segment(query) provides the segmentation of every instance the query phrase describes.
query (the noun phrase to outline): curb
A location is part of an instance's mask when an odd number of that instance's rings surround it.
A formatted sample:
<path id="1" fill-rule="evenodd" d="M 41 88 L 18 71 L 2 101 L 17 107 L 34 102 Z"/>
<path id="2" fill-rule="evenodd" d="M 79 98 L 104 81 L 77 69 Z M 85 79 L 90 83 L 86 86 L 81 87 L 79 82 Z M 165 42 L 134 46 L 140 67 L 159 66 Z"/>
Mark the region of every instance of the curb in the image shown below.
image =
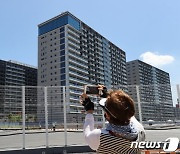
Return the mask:
<path id="1" fill-rule="evenodd" d="M 0 151 L 1 154 L 58 154 L 62 153 L 60 154 L 73 153 L 78 153 L 91 152 L 95 152 L 88 146 L 68 146 L 66 147 L 58 147 L 46 148 L 30 149 L 14 150 Z"/>
<path id="2" fill-rule="evenodd" d="M 22 132 L 18 132 L 16 133 L 12 133 L 4 134 L 0 134 L 0 136 L 6 136 L 19 135 L 24 134 Z M 25 132 L 25 134 L 35 134 L 42 133 L 46 133 L 46 131 L 35 131 L 33 132 Z M 48 133 L 52 133 L 61 132 L 65 132 L 62 130 L 58 130 L 56 131 L 48 131 Z M 66 131 L 68 132 L 72 132 L 81 133 L 84 131 L 80 131 L 70 130 L 72 131 Z"/>

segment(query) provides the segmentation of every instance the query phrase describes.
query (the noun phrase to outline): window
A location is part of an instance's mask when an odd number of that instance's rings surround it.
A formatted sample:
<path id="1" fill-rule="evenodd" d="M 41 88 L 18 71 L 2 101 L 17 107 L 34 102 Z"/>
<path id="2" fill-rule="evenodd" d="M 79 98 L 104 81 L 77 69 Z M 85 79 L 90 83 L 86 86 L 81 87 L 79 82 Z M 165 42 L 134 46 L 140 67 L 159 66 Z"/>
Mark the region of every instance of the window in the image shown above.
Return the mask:
<path id="1" fill-rule="evenodd" d="M 60 50 L 65 49 L 65 44 L 61 45 L 60 46 Z"/>
<path id="2" fill-rule="evenodd" d="M 65 43 L 65 39 L 61 39 L 60 41 L 60 45 L 61 44 Z"/>
<path id="3" fill-rule="evenodd" d="M 64 27 L 62 27 L 61 29 L 60 27 L 60 32 L 64 32 Z"/>
<path id="4" fill-rule="evenodd" d="M 60 36 L 60 38 L 63 38 L 65 35 L 65 33 L 61 33 Z"/>
<path id="5" fill-rule="evenodd" d="M 60 52 L 60 56 L 66 55 L 65 54 L 65 50 L 63 50 Z"/>
<path id="6" fill-rule="evenodd" d="M 65 56 L 61 56 L 63 57 L 60 57 L 60 61 L 65 61 Z"/>
<path id="7" fill-rule="evenodd" d="M 61 68 L 65 67 L 65 62 L 62 62 L 60 65 Z"/>
<path id="8" fill-rule="evenodd" d="M 60 32 L 63 32 L 64 31 L 64 27 L 61 26 L 63 26 L 67 24 L 69 24 L 73 27 L 78 30 L 80 30 L 80 22 L 78 21 L 73 17 L 69 15 L 64 15 L 66 16 L 63 16 L 59 18 L 57 18 L 41 26 L 39 26 L 39 36 L 48 32 L 54 30 L 59 27 L 61 27 L 63 28 L 60 28 Z M 52 34 L 53 33 L 49 34 L 52 35 Z M 56 33 L 55 31 L 54 33 Z"/>
<path id="9" fill-rule="evenodd" d="M 62 68 L 61 70 L 61 74 L 65 73 L 65 68 Z"/>
<path id="10" fill-rule="evenodd" d="M 66 81 L 61 81 L 61 86 L 65 86 L 66 85 Z"/>
<path id="11" fill-rule="evenodd" d="M 60 80 L 65 80 L 65 74 L 63 74 L 62 76 L 61 74 Z"/>

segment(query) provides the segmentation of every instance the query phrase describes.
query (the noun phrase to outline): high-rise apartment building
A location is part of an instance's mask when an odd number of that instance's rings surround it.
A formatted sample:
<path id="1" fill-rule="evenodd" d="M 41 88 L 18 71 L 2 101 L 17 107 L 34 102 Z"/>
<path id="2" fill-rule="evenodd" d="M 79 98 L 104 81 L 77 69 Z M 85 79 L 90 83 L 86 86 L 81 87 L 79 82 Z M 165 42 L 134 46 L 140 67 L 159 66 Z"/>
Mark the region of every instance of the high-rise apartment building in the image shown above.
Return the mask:
<path id="1" fill-rule="evenodd" d="M 143 120 L 147 120 L 151 119 L 161 121 L 162 121 L 174 118 L 173 106 L 172 95 L 171 90 L 169 73 L 166 72 L 139 60 L 135 60 L 133 61 L 127 62 L 127 84 L 132 86 L 128 86 L 128 91 L 129 93 L 135 101 L 136 102 L 138 101 L 137 96 L 137 92 L 136 85 L 140 86 L 139 87 L 139 92 L 142 112 L 142 116 Z M 137 117 L 138 119 L 138 114 L 139 114 L 137 105 L 136 104 Z"/>
<path id="2" fill-rule="evenodd" d="M 71 113 L 79 111 L 81 109 L 81 105 L 79 105 L 79 96 L 83 90 L 83 86 L 87 84 L 95 85 L 99 84 L 103 84 L 107 86 L 114 85 L 127 85 L 126 68 L 126 57 L 125 52 L 80 20 L 70 13 L 69 12 L 65 12 L 57 16 L 38 25 L 39 34 L 38 35 L 38 86 L 66 86 L 66 99 L 68 106 L 68 111 Z"/>
<path id="3" fill-rule="evenodd" d="M 17 114 L 22 113 L 22 86 L 37 86 L 37 68 L 34 67 L 29 65 L 13 61 L 8 61 L 0 60 L 0 108 L 0 112 L 1 116 L 12 114 Z M 26 113 L 35 114 L 37 111 L 37 90 L 33 88 L 29 87 L 28 87 L 24 90 L 26 90 L 26 95 L 25 100 L 26 98 L 26 104 L 30 105 L 26 107 Z"/>

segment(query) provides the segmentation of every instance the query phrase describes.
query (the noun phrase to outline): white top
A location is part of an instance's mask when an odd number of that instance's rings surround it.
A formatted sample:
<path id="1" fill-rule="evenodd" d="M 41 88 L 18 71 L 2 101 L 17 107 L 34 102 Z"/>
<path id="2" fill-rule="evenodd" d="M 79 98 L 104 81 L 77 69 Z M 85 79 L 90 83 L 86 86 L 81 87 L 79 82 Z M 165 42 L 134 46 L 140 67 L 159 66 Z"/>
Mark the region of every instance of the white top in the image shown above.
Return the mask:
<path id="1" fill-rule="evenodd" d="M 110 134 L 108 133 L 110 132 L 105 129 L 94 129 L 94 119 L 93 114 L 89 114 L 91 113 L 87 114 L 85 118 L 84 129 L 84 136 L 87 143 L 90 147 L 91 149 L 96 150 L 97 150 L 100 144 L 100 137 L 101 133 L 106 134 Z M 142 125 L 137 121 L 135 117 L 132 117 L 130 120 L 135 124 L 138 130 L 138 139 L 136 140 L 141 141 L 145 140 L 145 131 Z"/>

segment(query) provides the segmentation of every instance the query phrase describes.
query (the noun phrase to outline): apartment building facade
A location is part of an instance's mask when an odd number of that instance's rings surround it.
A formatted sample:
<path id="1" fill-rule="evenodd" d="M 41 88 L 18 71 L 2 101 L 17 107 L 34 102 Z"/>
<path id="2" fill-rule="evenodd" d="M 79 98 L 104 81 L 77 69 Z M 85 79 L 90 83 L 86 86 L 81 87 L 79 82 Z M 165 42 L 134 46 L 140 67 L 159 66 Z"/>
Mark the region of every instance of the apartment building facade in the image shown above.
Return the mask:
<path id="1" fill-rule="evenodd" d="M 128 91 L 129 93 L 135 101 L 136 102 L 138 102 L 137 91 L 136 85 L 138 86 L 139 90 L 140 100 L 141 104 L 142 120 L 146 121 L 147 120 L 165 121 L 171 119 L 173 119 L 174 115 L 173 106 L 172 96 L 171 89 L 169 73 L 166 72 L 139 60 L 135 60 L 133 61 L 127 62 L 127 75 Z M 138 111 L 138 106 L 136 103 L 136 116 L 138 119 L 139 109 Z"/>
<path id="2" fill-rule="evenodd" d="M 0 60 L 0 90 L 1 88 L 0 97 L 0 112 L 1 116 L 5 116 L 11 114 L 18 114 L 22 113 L 22 86 L 30 86 L 25 88 L 26 95 L 25 97 L 27 106 L 26 107 L 26 113 L 29 114 L 36 114 L 37 110 L 37 91 L 35 88 L 31 88 L 31 86 L 37 86 L 37 68 L 36 68 L 32 66 L 14 61 L 9 60 L 11 61 Z"/>
<path id="3" fill-rule="evenodd" d="M 38 36 L 38 86 L 66 86 L 66 100 L 69 113 L 79 113 L 82 107 L 79 103 L 79 96 L 83 91 L 83 86 L 88 84 L 92 85 L 103 84 L 107 86 L 116 85 L 127 85 L 126 66 L 126 57 L 125 52 L 111 42 L 93 29 L 73 15 L 69 12 L 65 12 L 49 20 L 44 22 L 38 26 L 39 33 Z M 62 107 L 59 107 L 58 111 L 62 111 Z M 62 100 L 62 96 L 58 99 Z M 62 102 L 58 105 L 62 106 Z"/>

